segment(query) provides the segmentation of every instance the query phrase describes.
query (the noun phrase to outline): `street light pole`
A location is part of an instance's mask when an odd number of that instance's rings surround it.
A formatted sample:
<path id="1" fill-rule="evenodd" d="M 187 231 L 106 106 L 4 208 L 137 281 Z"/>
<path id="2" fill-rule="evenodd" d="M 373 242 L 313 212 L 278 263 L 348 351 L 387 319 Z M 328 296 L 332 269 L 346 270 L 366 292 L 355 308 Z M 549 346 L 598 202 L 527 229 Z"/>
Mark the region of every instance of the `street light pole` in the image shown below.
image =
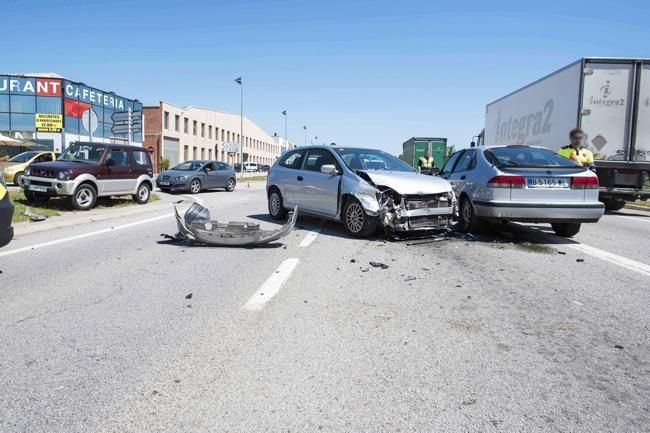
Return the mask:
<path id="1" fill-rule="evenodd" d="M 288 148 L 288 141 L 287 122 L 287 111 L 283 109 L 282 114 L 284 115 L 285 125 L 284 132 L 285 132 L 284 136 L 285 144 L 284 148 Z"/>
<path id="2" fill-rule="evenodd" d="M 244 149 L 243 144 L 244 146 L 243 127 L 243 89 L 242 78 L 240 77 L 234 80 L 240 87 L 240 142 L 239 157 L 240 169 L 240 173 L 243 173 L 243 154 Z"/>
<path id="3" fill-rule="evenodd" d="M 305 132 L 304 145 L 307 146 L 307 127 L 305 126 L 303 126 L 303 128 Z"/>

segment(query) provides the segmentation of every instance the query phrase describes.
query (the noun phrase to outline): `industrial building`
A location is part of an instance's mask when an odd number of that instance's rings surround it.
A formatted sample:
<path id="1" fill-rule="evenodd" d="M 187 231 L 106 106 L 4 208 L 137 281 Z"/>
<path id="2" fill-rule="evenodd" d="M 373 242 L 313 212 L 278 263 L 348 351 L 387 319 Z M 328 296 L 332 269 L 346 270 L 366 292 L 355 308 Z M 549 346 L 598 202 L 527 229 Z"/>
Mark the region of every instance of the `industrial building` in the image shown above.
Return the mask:
<path id="1" fill-rule="evenodd" d="M 240 115 L 194 106 L 182 107 L 161 100 L 158 105 L 144 107 L 145 131 L 144 145 L 152 155 L 156 163 L 162 158 L 168 158 L 171 166 L 187 160 L 200 159 L 215 159 L 233 164 L 237 163 L 240 135 Z M 271 165 L 280 154 L 284 143 L 277 141 L 249 119 L 243 117 L 243 161 Z"/>

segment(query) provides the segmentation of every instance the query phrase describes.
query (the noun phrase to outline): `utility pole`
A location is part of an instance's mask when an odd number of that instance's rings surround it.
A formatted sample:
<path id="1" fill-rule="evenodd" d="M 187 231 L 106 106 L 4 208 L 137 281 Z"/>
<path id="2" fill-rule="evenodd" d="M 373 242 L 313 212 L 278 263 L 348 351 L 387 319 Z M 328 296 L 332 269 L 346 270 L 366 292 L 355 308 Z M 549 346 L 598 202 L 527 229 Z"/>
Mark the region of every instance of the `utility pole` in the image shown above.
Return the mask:
<path id="1" fill-rule="evenodd" d="M 288 141 L 287 122 L 287 111 L 283 109 L 282 114 L 284 115 L 285 131 L 284 137 L 285 143 L 285 148 L 288 148 Z"/>
<path id="2" fill-rule="evenodd" d="M 243 145 L 244 141 L 243 132 L 243 89 L 242 78 L 238 77 L 235 81 L 240 87 L 240 146 L 239 153 L 240 173 L 243 173 L 243 156 L 244 150 Z"/>
<path id="3" fill-rule="evenodd" d="M 304 145 L 307 146 L 307 126 L 303 126 L 303 128 L 305 132 Z"/>

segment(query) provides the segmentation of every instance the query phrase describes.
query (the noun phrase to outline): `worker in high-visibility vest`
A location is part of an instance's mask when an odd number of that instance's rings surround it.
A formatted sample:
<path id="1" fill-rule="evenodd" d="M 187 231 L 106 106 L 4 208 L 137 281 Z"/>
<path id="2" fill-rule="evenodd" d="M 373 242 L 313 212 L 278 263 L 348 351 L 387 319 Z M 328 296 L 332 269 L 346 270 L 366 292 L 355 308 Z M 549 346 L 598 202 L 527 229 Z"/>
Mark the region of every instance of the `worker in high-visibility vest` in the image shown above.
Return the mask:
<path id="1" fill-rule="evenodd" d="M 570 131 L 570 144 L 560 148 L 558 152 L 560 155 L 577 163 L 578 165 L 592 167 L 594 164 L 594 159 L 593 154 L 587 147 L 583 146 L 584 134 L 580 128 L 576 128 Z"/>
<path id="2" fill-rule="evenodd" d="M 430 171 L 433 169 L 434 165 L 434 160 L 429 150 L 427 148 L 419 159 L 417 169 L 418 167 L 418 172 L 426 171 Z"/>

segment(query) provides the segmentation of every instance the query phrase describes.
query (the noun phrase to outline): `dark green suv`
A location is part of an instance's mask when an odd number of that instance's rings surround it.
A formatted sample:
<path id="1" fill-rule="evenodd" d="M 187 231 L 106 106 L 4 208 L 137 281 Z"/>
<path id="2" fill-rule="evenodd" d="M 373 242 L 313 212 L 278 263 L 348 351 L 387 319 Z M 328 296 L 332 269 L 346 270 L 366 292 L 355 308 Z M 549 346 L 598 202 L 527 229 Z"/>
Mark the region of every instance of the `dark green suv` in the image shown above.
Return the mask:
<path id="1" fill-rule="evenodd" d="M 0 176 L 0 248 L 6 245 L 13 239 L 13 228 L 11 225 L 14 208 L 10 200 L 8 191 L 6 185 L 2 176 Z"/>

